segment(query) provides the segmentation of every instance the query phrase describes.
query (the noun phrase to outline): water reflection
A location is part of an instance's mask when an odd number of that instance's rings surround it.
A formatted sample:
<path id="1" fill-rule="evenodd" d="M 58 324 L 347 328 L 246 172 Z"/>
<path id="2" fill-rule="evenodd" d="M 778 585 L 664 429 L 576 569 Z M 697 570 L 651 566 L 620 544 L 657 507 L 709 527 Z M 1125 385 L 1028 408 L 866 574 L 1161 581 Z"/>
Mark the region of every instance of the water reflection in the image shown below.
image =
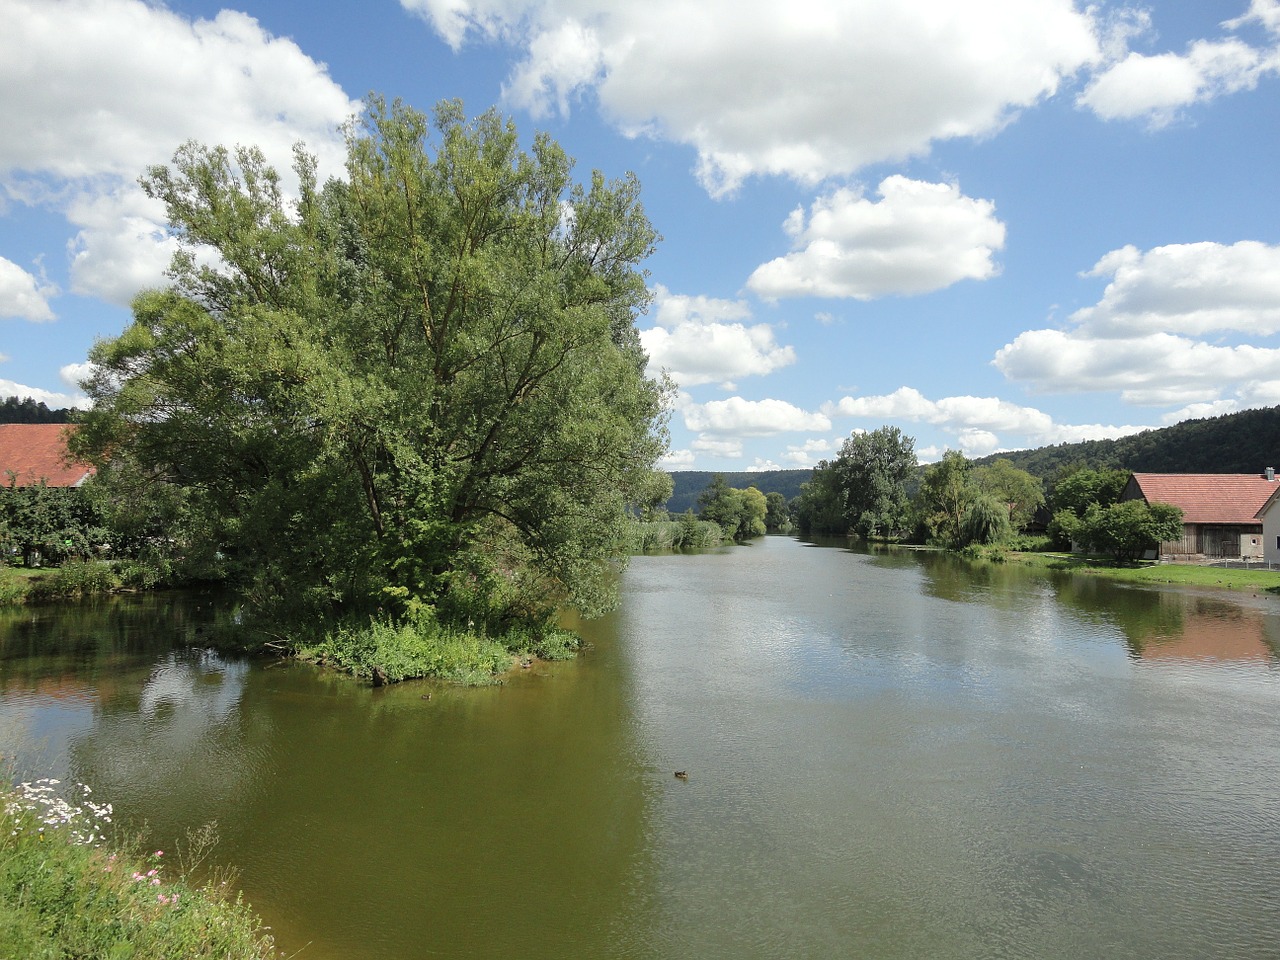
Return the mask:
<path id="1" fill-rule="evenodd" d="M 0 633 L 0 751 L 45 749 L 166 848 L 187 829 L 216 818 L 223 841 L 219 851 L 287 948 L 320 960 L 439 956 L 668 958 L 1213 956 L 1251 958 L 1272 954 L 1280 917 L 1280 673 L 1273 668 L 1277 602 L 1129 588 L 1006 565 L 976 568 L 939 554 L 832 549 L 773 538 L 752 547 L 691 556 L 637 558 L 624 578 L 621 610 L 583 627 L 589 647 L 579 660 L 519 673 L 502 687 L 468 691 L 417 683 L 374 690 L 295 664 L 239 661 L 185 645 L 208 612 L 114 611 L 46 619 L 49 637 L 17 617 Z"/>

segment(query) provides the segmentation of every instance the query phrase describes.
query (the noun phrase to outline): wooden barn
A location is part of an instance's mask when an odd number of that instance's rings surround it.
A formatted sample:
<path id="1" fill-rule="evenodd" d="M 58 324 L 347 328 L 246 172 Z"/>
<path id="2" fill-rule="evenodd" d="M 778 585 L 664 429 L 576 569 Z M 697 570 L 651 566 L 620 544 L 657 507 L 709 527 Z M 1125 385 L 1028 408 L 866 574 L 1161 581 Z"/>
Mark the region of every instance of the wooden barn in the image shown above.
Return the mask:
<path id="1" fill-rule="evenodd" d="M 1278 487 L 1273 469 L 1261 474 L 1170 474 L 1132 473 L 1121 500 L 1143 500 L 1149 503 L 1167 503 L 1178 507 L 1183 511 L 1184 532 L 1181 540 L 1161 543 L 1159 557 L 1184 561 L 1230 559 L 1264 559 L 1263 522 L 1259 514 Z"/>

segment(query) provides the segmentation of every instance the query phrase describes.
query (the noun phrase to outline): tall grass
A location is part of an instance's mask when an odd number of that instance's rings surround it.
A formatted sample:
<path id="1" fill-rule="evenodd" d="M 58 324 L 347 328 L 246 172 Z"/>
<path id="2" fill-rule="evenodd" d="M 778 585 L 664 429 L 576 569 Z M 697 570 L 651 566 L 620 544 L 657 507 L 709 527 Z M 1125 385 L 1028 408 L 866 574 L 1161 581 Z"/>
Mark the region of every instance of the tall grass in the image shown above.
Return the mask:
<path id="1" fill-rule="evenodd" d="M 716 523 L 684 517 L 674 520 L 640 522 L 632 523 L 630 548 L 632 553 L 638 553 L 707 548 L 720 545 L 724 541 L 723 531 Z"/>
<path id="2" fill-rule="evenodd" d="M 427 614 L 405 622 L 382 620 L 340 626 L 315 643 L 300 646 L 295 653 L 300 659 L 336 668 L 377 683 L 422 678 L 431 678 L 472 686 L 496 683 L 500 675 L 511 669 L 518 657 L 539 657 L 543 659 L 563 659 L 573 655 L 579 644 L 578 638 L 567 631 L 550 628 L 515 627 L 497 638 L 441 625 Z"/>
<path id="3" fill-rule="evenodd" d="M 91 803 L 87 787 L 76 788 L 71 799 L 58 795 L 58 781 L 45 780 L 0 790 L 0 957 L 36 960 L 70 958 L 89 960 L 213 960 L 262 960 L 276 956 L 273 941 L 241 899 L 220 882 L 196 883 L 181 862 L 171 863 L 161 850 L 139 857 L 102 836 L 110 821 L 110 806 Z"/>

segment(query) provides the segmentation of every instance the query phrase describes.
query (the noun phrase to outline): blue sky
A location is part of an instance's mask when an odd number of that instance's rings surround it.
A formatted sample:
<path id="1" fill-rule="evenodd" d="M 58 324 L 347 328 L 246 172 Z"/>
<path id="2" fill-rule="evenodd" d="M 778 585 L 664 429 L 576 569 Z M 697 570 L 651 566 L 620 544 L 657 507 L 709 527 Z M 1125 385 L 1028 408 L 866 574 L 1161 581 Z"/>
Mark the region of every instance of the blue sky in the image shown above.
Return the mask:
<path id="1" fill-rule="evenodd" d="M 577 159 L 579 173 L 638 174 L 647 212 L 664 239 L 648 265 L 655 303 L 638 322 L 654 368 L 667 371 L 679 387 L 671 416 L 670 469 L 747 470 L 809 466 L 834 454 L 849 433 L 892 423 L 911 435 L 924 462 L 951 448 L 973 455 L 1122 434 L 1196 417 L 1280 404 L 1280 0 L 1120 3 L 1059 0 L 376 0 L 249 0 L 226 7 L 200 0 L 0 0 L 0 395 L 32 396 L 56 407 L 76 402 L 88 348 L 125 328 L 133 294 L 161 282 L 172 247 L 159 210 L 135 183 L 146 165 L 167 161 L 182 141 L 258 144 L 284 169 L 292 142 L 304 140 L 329 174 L 341 174 L 339 125 L 371 90 L 428 110 L 442 98 L 461 98 L 472 115 L 497 104 L 526 137 L 546 129 Z"/>

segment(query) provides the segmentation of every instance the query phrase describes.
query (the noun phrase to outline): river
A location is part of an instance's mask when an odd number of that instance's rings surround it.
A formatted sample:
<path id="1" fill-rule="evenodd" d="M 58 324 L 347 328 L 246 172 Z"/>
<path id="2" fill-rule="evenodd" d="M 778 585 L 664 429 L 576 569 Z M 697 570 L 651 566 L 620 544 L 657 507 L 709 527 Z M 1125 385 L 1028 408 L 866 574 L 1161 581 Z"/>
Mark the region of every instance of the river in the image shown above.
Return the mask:
<path id="1" fill-rule="evenodd" d="M 286 951 L 305 960 L 397 960 L 401 958 L 884 958 L 1280 958 L 1280 599 L 1142 588 L 906 551 L 868 553 L 774 537 L 747 546 L 690 556 L 635 557 L 621 579 L 622 605 L 611 617 L 579 625 L 589 644 L 579 659 L 522 670 L 500 687 L 467 690 L 419 682 L 374 690 L 297 663 L 228 659 L 199 645 L 226 610 L 206 599 L 158 596 L 0 613 L 0 750 L 17 768 L 90 784 L 147 843 L 173 848 L 190 828 L 217 821 L 216 861 L 236 867 L 240 886 Z"/>

